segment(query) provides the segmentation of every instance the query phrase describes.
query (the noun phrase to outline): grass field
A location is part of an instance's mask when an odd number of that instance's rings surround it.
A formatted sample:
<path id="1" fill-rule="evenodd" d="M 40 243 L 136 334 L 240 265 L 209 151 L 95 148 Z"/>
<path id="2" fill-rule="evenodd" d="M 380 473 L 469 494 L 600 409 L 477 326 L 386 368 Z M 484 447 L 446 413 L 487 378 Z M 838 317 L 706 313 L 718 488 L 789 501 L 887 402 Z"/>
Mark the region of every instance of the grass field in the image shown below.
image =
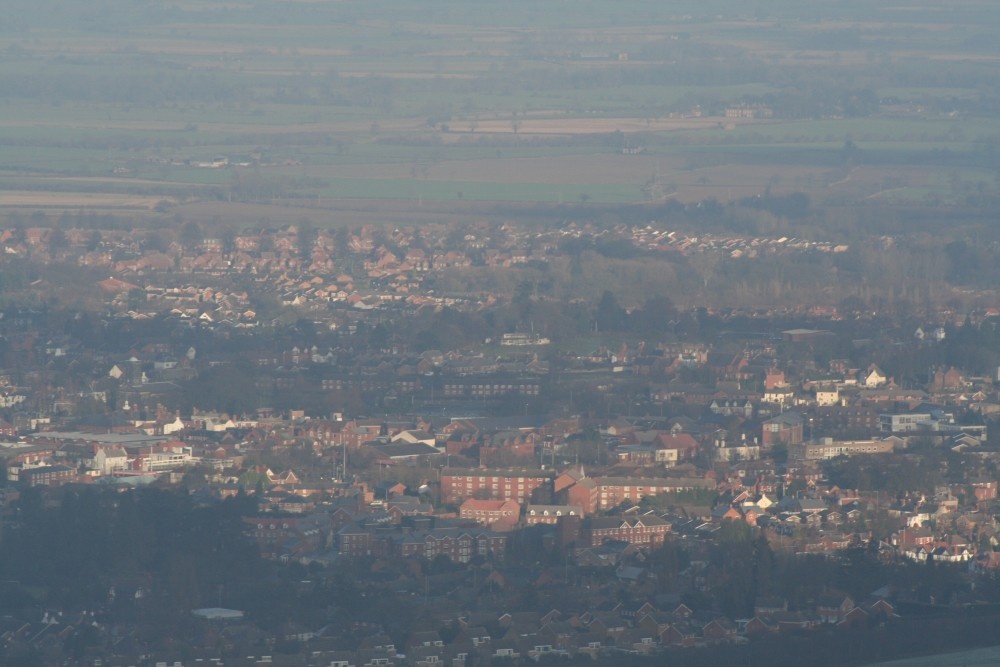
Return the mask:
<path id="1" fill-rule="evenodd" d="M 886 662 L 874 663 L 866 667 L 990 667 L 1000 664 L 1000 647 L 991 647 L 945 654 L 904 659 Z"/>

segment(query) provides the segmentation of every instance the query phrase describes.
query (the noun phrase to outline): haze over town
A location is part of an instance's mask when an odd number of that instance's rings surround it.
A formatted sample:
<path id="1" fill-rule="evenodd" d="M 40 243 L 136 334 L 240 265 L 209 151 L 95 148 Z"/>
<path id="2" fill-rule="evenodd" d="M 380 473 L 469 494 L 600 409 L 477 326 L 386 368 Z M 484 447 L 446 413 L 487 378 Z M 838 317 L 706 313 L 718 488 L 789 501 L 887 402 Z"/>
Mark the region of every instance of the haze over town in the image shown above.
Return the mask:
<path id="1" fill-rule="evenodd" d="M 855 665 L 992 647 L 1000 608 L 1000 291 L 1000 94 L 996 35 L 1000 11 L 987 2 L 650 2 L 302 1 L 263 3 L 12 0 L 0 21 L 0 664 L 114 666 L 473 667 L 491 665 Z"/>

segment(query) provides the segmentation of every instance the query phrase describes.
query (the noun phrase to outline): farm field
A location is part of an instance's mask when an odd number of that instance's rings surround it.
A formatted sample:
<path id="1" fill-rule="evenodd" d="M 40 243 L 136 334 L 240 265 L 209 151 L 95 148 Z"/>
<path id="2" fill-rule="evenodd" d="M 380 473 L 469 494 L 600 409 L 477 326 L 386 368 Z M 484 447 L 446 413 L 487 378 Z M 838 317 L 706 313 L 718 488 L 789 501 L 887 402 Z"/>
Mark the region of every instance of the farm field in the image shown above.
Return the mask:
<path id="1" fill-rule="evenodd" d="M 364 200 L 404 223 L 410 214 L 387 202 L 465 202 L 467 211 L 487 211 L 494 201 L 618 205 L 715 199 L 725 203 L 767 192 L 805 192 L 814 202 L 960 205 L 1000 191 L 995 146 L 1000 140 L 1000 113 L 992 100 L 999 52 L 983 27 L 997 11 L 972 0 L 955 3 L 945 18 L 934 4 L 921 0 L 908 7 L 818 10 L 819 4 L 781 2 L 753 11 L 728 2 L 672 3 L 668 9 L 633 0 L 614 3 L 590 0 L 568 16 L 555 5 L 518 2 L 504 8 L 433 1 L 419 5 L 290 2 L 281 8 L 191 1 L 139 6 L 106 0 L 50 18 L 42 5 L 16 0 L 8 30 L 0 26 L 0 86 L 0 209 L 24 212 L 123 207 L 142 217 L 172 216 L 202 201 L 218 220 L 243 221 L 246 204 L 268 219 L 270 209 L 290 206 L 321 211 L 320 219 L 354 207 L 342 200 Z"/>

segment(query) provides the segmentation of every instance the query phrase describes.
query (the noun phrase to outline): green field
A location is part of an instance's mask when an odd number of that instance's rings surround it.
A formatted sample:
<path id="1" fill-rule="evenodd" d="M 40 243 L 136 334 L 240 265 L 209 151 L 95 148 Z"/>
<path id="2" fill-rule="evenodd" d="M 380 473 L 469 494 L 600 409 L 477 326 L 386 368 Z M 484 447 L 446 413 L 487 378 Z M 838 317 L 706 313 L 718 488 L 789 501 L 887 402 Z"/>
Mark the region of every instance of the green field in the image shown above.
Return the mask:
<path id="1" fill-rule="evenodd" d="M 1000 647 L 989 647 L 945 654 L 919 657 L 876 663 L 866 666 L 869 667 L 985 667 L 1000 664 Z"/>
<path id="2" fill-rule="evenodd" d="M 562 4 L 516 1 L 500 7 L 484 3 L 424 2 L 238 4 L 219 5 L 205 0 L 141 4 L 102 0 L 53 12 L 47 4 L 15 0 L 8 23 L 0 23 L 0 210 L 24 208 L 23 191 L 156 194 L 167 209 L 196 200 L 249 203 L 262 208 L 305 199 L 336 209 L 342 199 L 384 200 L 627 204 L 674 198 L 687 203 L 711 197 L 724 201 L 770 191 L 803 190 L 815 200 L 961 203 L 998 192 L 1000 119 L 992 102 L 1000 85 L 1000 50 L 983 27 L 999 20 L 1000 9 L 974 0 L 950 3 L 947 14 L 927 0 L 906 7 L 830 7 L 784 0 L 753 8 L 725 0 L 654 5 L 638 0 L 583 0 L 568 14 Z M 766 106 L 766 118 L 726 118 L 726 108 L 745 103 Z M 212 169 L 199 166 L 219 156 L 254 166 Z M 622 150 L 642 149 L 625 161 Z"/>

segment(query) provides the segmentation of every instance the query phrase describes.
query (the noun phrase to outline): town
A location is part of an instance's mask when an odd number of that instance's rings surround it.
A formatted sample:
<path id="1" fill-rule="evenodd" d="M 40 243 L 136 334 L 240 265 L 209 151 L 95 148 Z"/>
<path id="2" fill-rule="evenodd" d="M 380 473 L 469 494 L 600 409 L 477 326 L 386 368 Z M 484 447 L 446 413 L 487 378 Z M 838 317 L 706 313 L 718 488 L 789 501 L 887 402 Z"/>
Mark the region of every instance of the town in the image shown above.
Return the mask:
<path id="1" fill-rule="evenodd" d="M 975 643 L 976 619 L 954 628 L 957 611 L 1000 603 L 997 521 L 1000 310 L 968 292 L 964 312 L 942 304 L 904 312 L 876 312 L 860 298 L 768 305 L 755 286 L 752 267 L 803 261 L 857 261 L 849 244 L 708 232 L 695 236 L 656 222 L 600 228 L 584 223 L 530 230 L 513 223 L 413 227 L 206 229 L 191 221 L 166 229 L 130 229 L 70 215 L 53 222 L 44 216 L 18 220 L 3 232 L 2 387 L 2 586 L 0 641 L 10 664 L 171 665 L 466 666 L 527 661 L 680 660 L 717 665 L 721 655 L 766 655 L 775 664 L 798 664 L 801 637 L 852 642 L 855 660 L 879 658 L 876 645 L 928 650 L 953 642 Z M 690 294 L 715 280 L 721 266 L 743 266 L 743 302 L 705 309 Z M 591 273 L 614 276 L 623 266 L 639 277 L 670 274 L 690 291 L 652 290 L 642 300 Z M 930 615 L 951 633 L 912 630 Z M 900 242 L 882 237 L 887 255 Z"/>

